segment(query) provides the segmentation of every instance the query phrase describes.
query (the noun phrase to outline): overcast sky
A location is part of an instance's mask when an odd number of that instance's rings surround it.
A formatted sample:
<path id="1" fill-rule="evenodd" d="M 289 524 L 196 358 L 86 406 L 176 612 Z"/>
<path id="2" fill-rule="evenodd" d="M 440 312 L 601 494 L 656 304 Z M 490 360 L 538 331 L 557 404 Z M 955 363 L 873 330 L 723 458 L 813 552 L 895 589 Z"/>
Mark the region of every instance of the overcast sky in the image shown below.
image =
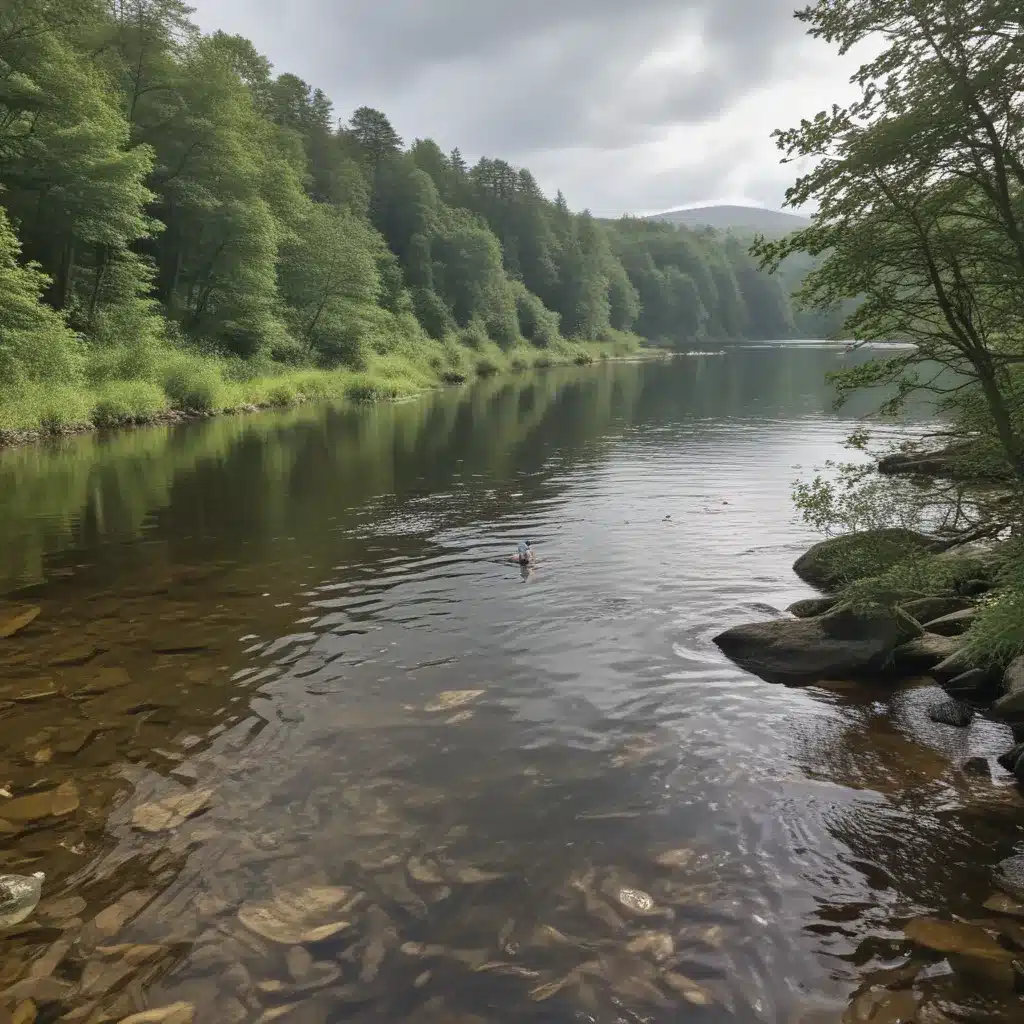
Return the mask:
<path id="1" fill-rule="evenodd" d="M 653 212 L 706 202 L 746 202 L 779 208 L 796 171 L 783 165 L 769 133 L 852 96 L 848 80 L 856 62 L 838 57 L 828 45 L 809 39 L 792 15 L 800 0 L 191 0 L 199 27 L 246 35 L 280 72 L 290 71 L 329 94 L 341 118 L 362 104 L 382 109 L 408 143 L 417 137 L 432 137 L 446 150 L 458 146 L 467 158 L 500 157 L 533 170 L 548 195 L 561 187 L 574 209 L 590 208 L 598 216 Z"/>

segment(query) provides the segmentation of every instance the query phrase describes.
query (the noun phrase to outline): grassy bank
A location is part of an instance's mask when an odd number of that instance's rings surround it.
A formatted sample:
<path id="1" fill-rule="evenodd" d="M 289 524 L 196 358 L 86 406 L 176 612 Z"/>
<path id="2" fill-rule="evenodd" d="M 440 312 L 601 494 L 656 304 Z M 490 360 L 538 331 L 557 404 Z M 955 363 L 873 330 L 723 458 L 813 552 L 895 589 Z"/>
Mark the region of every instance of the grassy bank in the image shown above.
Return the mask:
<path id="1" fill-rule="evenodd" d="M 169 347 L 93 350 L 82 381 L 72 386 L 47 382 L 0 399 L 0 444 L 20 443 L 49 435 L 160 422 L 184 417 L 288 407 L 311 401 L 346 400 L 356 402 L 388 401 L 410 396 L 444 384 L 462 384 L 481 377 L 559 365 L 586 365 L 598 360 L 625 356 L 638 352 L 640 339 L 625 333 L 603 342 L 580 342 L 557 339 L 545 349 L 522 344 L 505 351 L 489 340 L 474 345 L 455 339 L 399 345 L 386 354 L 370 353 L 363 369 L 290 367 L 278 363 L 235 360 Z"/>

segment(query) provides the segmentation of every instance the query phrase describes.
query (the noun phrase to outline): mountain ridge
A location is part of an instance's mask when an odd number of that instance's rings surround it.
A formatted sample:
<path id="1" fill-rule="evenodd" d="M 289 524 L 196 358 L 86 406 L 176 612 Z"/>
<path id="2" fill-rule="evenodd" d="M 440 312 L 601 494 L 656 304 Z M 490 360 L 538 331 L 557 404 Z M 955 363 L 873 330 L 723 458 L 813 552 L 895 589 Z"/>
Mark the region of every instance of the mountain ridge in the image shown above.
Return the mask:
<path id="1" fill-rule="evenodd" d="M 671 210 L 647 216 L 643 219 L 674 224 L 693 229 L 708 227 L 721 231 L 760 232 L 768 234 L 788 233 L 809 226 L 811 222 L 809 218 L 778 210 L 732 204 L 711 204 L 692 208 Z"/>

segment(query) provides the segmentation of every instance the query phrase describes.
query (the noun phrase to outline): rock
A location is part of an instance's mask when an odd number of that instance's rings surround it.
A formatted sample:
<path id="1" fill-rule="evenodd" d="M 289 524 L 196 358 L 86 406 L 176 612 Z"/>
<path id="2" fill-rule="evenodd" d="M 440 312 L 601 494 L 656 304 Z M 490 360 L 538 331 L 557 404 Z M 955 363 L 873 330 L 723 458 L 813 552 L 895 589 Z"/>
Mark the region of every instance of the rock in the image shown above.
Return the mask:
<path id="1" fill-rule="evenodd" d="M 790 614 L 797 618 L 813 618 L 830 610 L 837 604 L 838 599 L 833 597 L 802 599 L 790 605 L 787 610 Z"/>
<path id="2" fill-rule="evenodd" d="M 30 999 L 39 1004 L 59 1003 L 68 1000 L 75 991 L 75 986 L 70 983 L 48 977 L 29 977 L 23 979 L 0 993 L 0 1003 L 17 1003 Z"/>
<path id="3" fill-rule="evenodd" d="M 195 1007 L 190 1003 L 179 1002 L 162 1007 L 148 1010 L 121 1019 L 120 1024 L 193 1024 L 195 1017 Z"/>
<path id="4" fill-rule="evenodd" d="M 924 628 L 927 632 L 945 636 L 959 636 L 966 632 L 977 616 L 977 608 L 968 608 L 939 617 L 924 624 Z"/>
<path id="5" fill-rule="evenodd" d="M 1017 764 L 1024 756 L 1024 743 L 1018 743 L 997 758 L 998 764 L 1010 773 L 1014 773 Z"/>
<path id="6" fill-rule="evenodd" d="M 941 683 L 942 687 L 952 696 L 960 698 L 976 697 L 984 690 L 990 677 L 990 673 L 983 669 L 976 668 L 962 673 L 947 681 Z"/>
<path id="7" fill-rule="evenodd" d="M 930 670 L 930 674 L 941 683 L 949 681 L 966 672 L 980 667 L 975 660 L 974 656 L 960 645 L 954 652 Z"/>
<path id="8" fill-rule="evenodd" d="M 436 700 L 424 706 L 424 711 L 431 712 L 448 711 L 463 706 L 476 700 L 486 692 L 483 690 L 452 690 L 439 693 Z"/>
<path id="9" fill-rule="evenodd" d="M 963 702 L 953 699 L 947 699 L 936 704 L 929 711 L 928 715 L 932 722 L 957 727 L 968 727 L 975 717 L 975 711 Z"/>
<path id="10" fill-rule="evenodd" d="M 926 597 L 901 602 L 900 606 L 904 611 L 920 623 L 926 623 L 959 611 L 974 607 L 969 601 L 960 597 Z"/>
<path id="11" fill-rule="evenodd" d="M 915 531 L 901 528 L 892 528 L 866 531 L 833 538 L 817 543 L 801 556 L 794 565 L 794 571 L 804 582 L 824 590 L 834 590 L 855 579 L 877 574 L 916 551 L 921 552 L 933 550 L 935 543 L 932 539 Z"/>
<path id="12" fill-rule="evenodd" d="M 304 982 L 309 975 L 314 962 L 312 955 L 302 946 L 295 946 L 288 950 L 286 961 L 289 972 L 296 983 L 300 984 Z"/>
<path id="13" fill-rule="evenodd" d="M 93 959 L 86 964 L 81 977 L 81 992 L 85 997 L 94 998 L 105 995 L 117 987 L 134 973 L 135 969 L 133 965 L 123 962 L 109 963 Z"/>
<path id="14" fill-rule="evenodd" d="M 20 681 L 15 689 L 6 689 L 0 696 L 4 700 L 19 703 L 33 703 L 60 695 L 60 691 L 52 679 L 43 678 L 41 679 Z"/>
<path id="15" fill-rule="evenodd" d="M 103 654 L 106 650 L 89 643 L 75 645 L 64 650 L 50 659 L 49 665 L 56 667 L 71 667 L 84 665 Z"/>
<path id="16" fill-rule="evenodd" d="M 612 894 L 620 905 L 625 909 L 640 916 L 648 916 L 659 913 L 651 896 L 642 890 L 627 888 L 614 889 Z"/>
<path id="17" fill-rule="evenodd" d="M 893 653 L 893 663 L 895 668 L 902 673 L 912 673 L 928 671 L 955 654 L 960 649 L 960 641 L 954 638 L 940 636 L 926 632 L 921 636 L 897 647 Z"/>
<path id="18" fill-rule="evenodd" d="M 101 938 L 109 938 L 119 933 L 126 923 L 137 915 L 152 899 L 152 893 L 144 890 L 133 890 L 124 894 L 115 902 L 96 915 L 92 923 L 92 931 Z"/>
<path id="19" fill-rule="evenodd" d="M 776 620 L 736 626 L 716 636 L 713 640 L 728 658 L 769 682 L 795 682 L 826 678 L 841 678 L 883 668 L 894 649 L 920 633 L 920 627 L 902 612 L 879 608 L 859 613 L 847 608 L 835 610 L 813 619 L 801 620 Z"/>
<path id="20" fill-rule="evenodd" d="M 679 994 L 693 1005 L 704 1006 L 710 1005 L 714 1000 L 709 990 L 681 973 L 674 971 L 666 971 L 663 978 L 668 987 Z"/>
<path id="21" fill-rule="evenodd" d="M 904 933 L 916 944 L 946 954 L 959 954 L 971 957 L 1001 961 L 1013 959 L 1013 954 L 1005 949 L 980 926 L 961 922 L 940 920 L 935 918 L 922 917 L 913 919 L 904 926 Z"/>
<path id="22" fill-rule="evenodd" d="M 164 831 L 178 827 L 190 818 L 199 814 L 207 808 L 212 798 L 212 792 L 208 790 L 196 790 L 174 794 L 156 802 L 139 805 L 133 810 L 132 823 L 138 829 L 152 833 Z"/>
<path id="23" fill-rule="evenodd" d="M 88 905 L 81 896 L 69 896 L 68 898 L 55 900 L 51 903 L 44 903 L 39 909 L 39 915 L 49 921 L 69 921 L 73 918 L 77 918 Z"/>
<path id="24" fill-rule="evenodd" d="M 322 941 L 351 927 L 351 922 L 336 916 L 351 894 L 351 890 L 343 887 L 311 887 L 292 893 L 282 893 L 270 900 L 243 904 L 238 913 L 239 920 L 246 928 L 263 938 L 273 942 L 289 946 L 303 945 Z"/>
<path id="25" fill-rule="evenodd" d="M 0 639 L 5 639 L 13 636 L 34 621 L 41 614 L 41 608 L 37 606 L 26 606 L 22 607 L 10 607 L 0 611 Z"/>
<path id="26" fill-rule="evenodd" d="M 114 689 L 130 684 L 132 680 L 130 675 L 124 668 L 112 666 L 104 666 L 96 669 L 91 675 L 88 682 L 75 690 L 73 695 L 77 697 L 92 696 L 106 693 Z"/>
<path id="27" fill-rule="evenodd" d="M 969 758 L 963 762 L 961 769 L 966 774 L 983 778 L 991 779 L 991 769 L 987 758 L 978 756 Z"/>
<path id="28" fill-rule="evenodd" d="M 992 710 L 995 715 L 1001 718 L 1012 721 L 1024 721 L 1024 655 L 1012 661 L 1005 671 L 1003 678 L 1003 684 L 1004 694 L 994 704 Z"/>
<path id="29" fill-rule="evenodd" d="M 1018 917 L 1024 917 L 1024 903 L 1017 901 L 1002 893 L 995 893 L 983 904 L 984 908 L 993 912 Z"/>
<path id="30" fill-rule="evenodd" d="M 877 463 L 877 471 L 884 475 L 896 475 L 900 474 L 934 476 L 955 476 L 958 467 L 962 473 L 967 467 L 962 460 L 969 458 L 969 449 L 959 446 L 952 446 L 944 449 L 929 451 L 920 451 L 898 452 L 882 457 Z"/>
<path id="31" fill-rule="evenodd" d="M 853 998 L 847 1011 L 842 1018 L 842 1024 L 902 1024 L 909 1021 L 919 1021 L 917 1014 L 922 995 L 908 988 L 893 991 L 884 987 L 873 987 L 859 993 Z"/>
<path id="32" fill-rule="evenodd" d="M 79 807 L 78 790 L 72 782 L 62 784 L 53 790 L 30 794 L 7 801 L 0 805 L 0 812 L 6 821 L 21 822 L 29 822 L 51 817 L 61 817 L 71 813 Z"/>
<path id="33" fill-rule="evenodd" d="M 994 882 L 998 888 L 1015 899 L 1024 901 L 1024 854 L 1006 859 L 996 866 L 994 877 Z"/>
<path id="34" fill-rule="evenodd" d="M 29 999 L 19 1004 L 12 1013 L 11 1020 L 11 1024 L 35 1024 L 37 1019 L 38 1009 L 34 1001 Z"/>

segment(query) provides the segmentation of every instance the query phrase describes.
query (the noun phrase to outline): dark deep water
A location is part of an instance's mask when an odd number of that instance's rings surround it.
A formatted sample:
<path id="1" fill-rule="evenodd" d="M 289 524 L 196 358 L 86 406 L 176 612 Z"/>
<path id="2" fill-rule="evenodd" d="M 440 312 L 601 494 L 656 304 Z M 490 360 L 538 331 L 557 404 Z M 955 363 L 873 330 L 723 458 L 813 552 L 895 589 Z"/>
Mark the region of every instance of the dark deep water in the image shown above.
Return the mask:
<path id="1" fill-rule="evenodd" d="M 301 410 L 0 452 L 0 594 L 41 614 L 0 647 L 0 782 L 14 798 L 42 793 L 8 822 L 0 797 L 0 872 L 47 871 L 43 901 L 33 918 L 0 934 L 1 1006 L 33 996 L 41 1020 L 110 1020 L 183 999 L 205 1021 L 839 1021 L 865 978 L 908 961 L 902 923 L 924 912 L 983 917 L 991 866 L 1024 840 L 1024 801 L 997 768 L 994 782 L 962 772 L 964 758 L 1005 749 L 1004 730 L 979 720 L 965 731 L 932 724 L 920 711 L 926 688 L 874 692 L 836 680 L 799 690 L 766 685 L 723 660 L 709 639 L 730 624 L 776 613 L 808 592 L 789 567 L 814 536 L 796 519 L 788 493 L 797 474 L 845 453 L 840 443 L 865 405 L 834 414 L 823 375 L 838 364 L 835 348 L 777 345 L 659 363 L 612 364 L 487 382 L 393 407 Z M 849 1021 L 1020 1020 L 1021 998 L 950 972 L 938 959 L 911 986 L 848 1012 Z M 505 559 L 523 535 L 533 539 L 539 566 L 528 575 Z"/>

